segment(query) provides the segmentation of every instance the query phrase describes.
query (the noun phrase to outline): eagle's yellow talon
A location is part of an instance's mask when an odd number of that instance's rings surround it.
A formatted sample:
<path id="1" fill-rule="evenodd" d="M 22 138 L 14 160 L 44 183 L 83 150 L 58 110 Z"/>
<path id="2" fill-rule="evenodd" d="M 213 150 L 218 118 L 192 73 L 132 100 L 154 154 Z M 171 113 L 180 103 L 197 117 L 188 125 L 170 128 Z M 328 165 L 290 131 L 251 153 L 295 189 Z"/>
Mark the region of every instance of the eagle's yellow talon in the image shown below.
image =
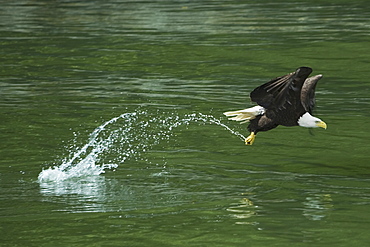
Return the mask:
<path id="1" fill-rule="evenodd" d="M 251 145 L 253 144 L 255 140 L 255 136 L 256 136 L 254 132 L 250 132 L 252 133 L 245 139 L 245 144 L 247 145 Z"/>

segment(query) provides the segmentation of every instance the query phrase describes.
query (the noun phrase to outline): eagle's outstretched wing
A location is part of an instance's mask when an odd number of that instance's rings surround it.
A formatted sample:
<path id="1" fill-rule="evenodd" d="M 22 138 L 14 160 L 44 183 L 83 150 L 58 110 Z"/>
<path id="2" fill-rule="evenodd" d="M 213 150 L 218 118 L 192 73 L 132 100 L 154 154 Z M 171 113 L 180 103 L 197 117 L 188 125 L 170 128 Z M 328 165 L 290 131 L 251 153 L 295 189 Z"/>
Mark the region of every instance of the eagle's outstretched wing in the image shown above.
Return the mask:
<path id="1" fill-rule="evenodd" d="M 300 67 L 294 72 L 274 79 L 254 89 L 250 94 L 251 100 L 255 102 L 259 105 L 267 109 L 271 109 L 278 110 L 286 107 L 286 104 L 300 104 L 301 98 L 301 89 L 305 81 L 308 76 L 312 71 L 312 69 L 308 67 Z"/>
<path id="2" fill-rule="evenodd" d="M 313 76 L 306 79 L 301 90 L 301 102 L 305 110 L 311 114 L 313 109 L 315 105 L 315 90 L 317 82 L 324 76 L 320 75 L 315 75 L 317 76 Z"/>

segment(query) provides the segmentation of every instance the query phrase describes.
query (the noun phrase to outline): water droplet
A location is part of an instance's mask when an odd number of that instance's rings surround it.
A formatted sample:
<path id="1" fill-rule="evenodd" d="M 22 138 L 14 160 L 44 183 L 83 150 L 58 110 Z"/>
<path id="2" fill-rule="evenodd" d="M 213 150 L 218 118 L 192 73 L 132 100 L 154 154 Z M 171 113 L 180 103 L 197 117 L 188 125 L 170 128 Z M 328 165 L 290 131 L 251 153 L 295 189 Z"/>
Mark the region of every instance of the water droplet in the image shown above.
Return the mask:
<path id="1" fill-rule="evenodd" d="M 114 169 L 130 158 L 134 158 L 139 159 L 141 154 L 146 152 L 159 143 L 170 139 L 174 133 L 173 129 L 183 125 L 187 127 L 190 123 L 213 124 L 222 127 L 233 134 L 239 137 L 244 141 L 245 137 L 241 134 L 233 130 L 211 115 L 207 115 L 200 113 L 193 113 L 181 116 L 174 113 L 158 112 L 151 114 L 149 112 L 140 110 L 132 113 L 124 113 L 105 122 L 99 126 L 90 134 L 86 144 L 81 147 L 74 145 L 67 147 L 70 152 L 70 158 L 66 158 L 61 163 L 40 172 L 38 178 L 39 182 L 56 182 L 78 177 L 94 176 L 102 174 L 108 169 Z M 109 163 L 105 165 L 104 160 L 108 156 Z M 77 136 L 75 132 L 72 133 Z"/>

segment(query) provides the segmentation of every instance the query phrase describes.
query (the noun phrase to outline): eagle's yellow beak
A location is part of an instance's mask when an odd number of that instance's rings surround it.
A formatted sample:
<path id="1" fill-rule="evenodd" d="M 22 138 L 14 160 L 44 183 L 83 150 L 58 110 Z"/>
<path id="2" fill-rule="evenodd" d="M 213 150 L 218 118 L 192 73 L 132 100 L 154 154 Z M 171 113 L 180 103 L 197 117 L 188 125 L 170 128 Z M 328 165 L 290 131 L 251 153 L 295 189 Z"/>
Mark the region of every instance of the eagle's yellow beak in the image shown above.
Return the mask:
<path id="1" fill-rule="evenodd" d="M 325 122 L 323 121 L 319 121 L 321 122 L 317 122 L 316 125 L 317 126 L 322 128 L 327 129 L 327 126 Z"/>

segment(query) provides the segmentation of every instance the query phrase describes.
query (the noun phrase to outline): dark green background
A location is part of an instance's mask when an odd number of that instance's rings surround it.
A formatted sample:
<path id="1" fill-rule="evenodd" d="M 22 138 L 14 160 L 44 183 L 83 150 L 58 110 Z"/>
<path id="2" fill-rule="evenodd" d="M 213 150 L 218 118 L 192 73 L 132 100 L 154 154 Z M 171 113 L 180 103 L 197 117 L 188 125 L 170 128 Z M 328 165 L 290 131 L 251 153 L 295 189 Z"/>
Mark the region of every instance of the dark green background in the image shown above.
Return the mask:
<path id="1" fill-rule="evenodd" d="M 364 246 L 369 243 L 370 212 L 369 132 L 370 114 L 369 67 L 370 51 L 369 4 L 365 1 L 110 1 L 0 1 L 0 8 L 0 219 L 0 245 L 7 246 L 326 246 Z M 281 127 L 266 133 L 259 134 L 253 146 L 245 146 L 238 135 L 231 134 L 222 124 L 244 135 L 248 134 L 244 126 L 226 119 L 221 112 L 252 106 L 247 95 L 253 88 L 273 78 L 293 71 L 299 66 L 311 66 L 316 74 L 324 75 L 317 88 L 317 106 L 315 114 L 328 124 L 328 130 L 314 130 L 312 136 L 307 129 Z M 90 133 L 107 121 L 124 113 L 136 113 L 135 117 L 120 120 L 108 125 L 88 151 L 101 148 L 94 157 L 95 165 L 115 163 L 118 167 L 98 176 L 79 177 L 57 182 L 39 183 L 38 176 L 43 169 L 64 164 L 89 141 Z"/>

